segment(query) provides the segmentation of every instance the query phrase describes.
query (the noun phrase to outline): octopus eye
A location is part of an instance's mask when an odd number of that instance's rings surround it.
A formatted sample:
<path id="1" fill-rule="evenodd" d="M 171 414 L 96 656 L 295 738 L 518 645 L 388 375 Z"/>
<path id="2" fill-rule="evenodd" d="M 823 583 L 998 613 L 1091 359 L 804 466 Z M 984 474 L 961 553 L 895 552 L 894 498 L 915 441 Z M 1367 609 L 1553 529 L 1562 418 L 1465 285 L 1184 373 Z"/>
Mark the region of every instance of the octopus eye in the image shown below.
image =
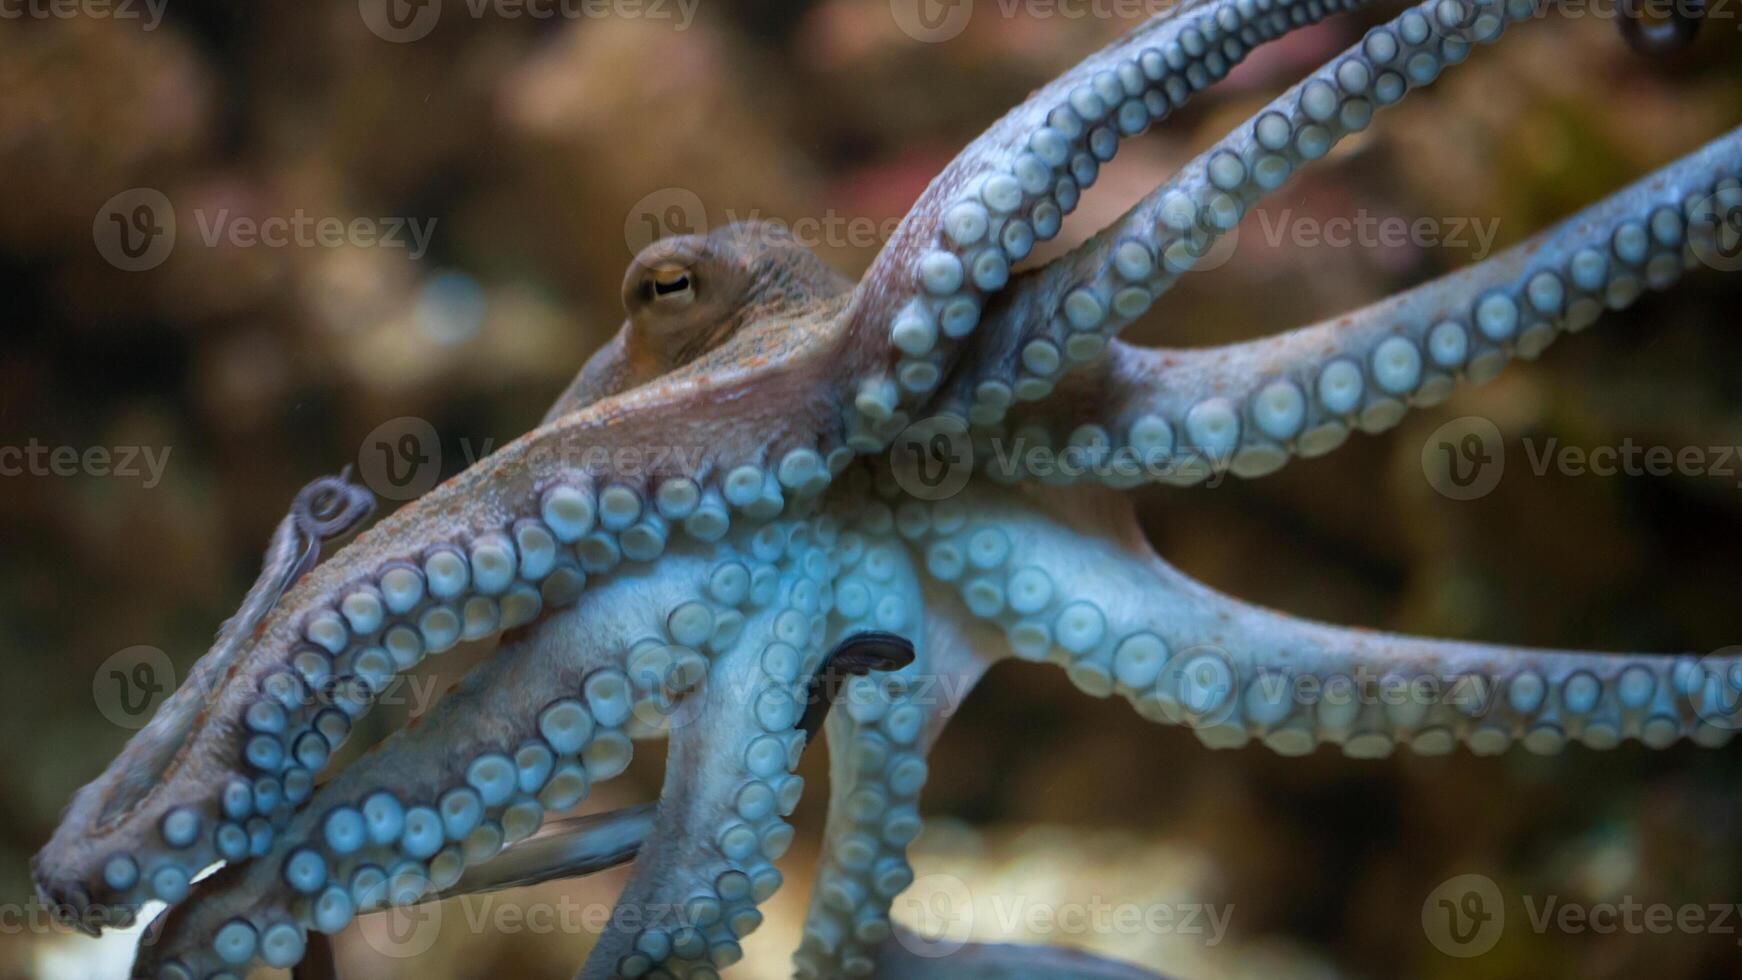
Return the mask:
<path id="1" fill-rule="evenodd" d="M 695 298 L 694 280 L 687 268 L 668 266 L 654 269 L 645 281 L 644 296 L 651 301 L 672 305 L 687 304 Z"/>

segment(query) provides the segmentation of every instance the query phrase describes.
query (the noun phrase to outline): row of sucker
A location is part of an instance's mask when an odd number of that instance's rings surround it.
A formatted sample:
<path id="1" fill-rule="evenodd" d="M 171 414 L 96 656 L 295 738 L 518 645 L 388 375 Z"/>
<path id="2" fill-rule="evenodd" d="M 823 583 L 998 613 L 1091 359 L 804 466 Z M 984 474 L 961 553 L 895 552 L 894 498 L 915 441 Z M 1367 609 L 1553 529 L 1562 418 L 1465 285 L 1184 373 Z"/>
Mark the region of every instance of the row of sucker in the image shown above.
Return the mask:
<path id="1" fill-rule="evenodd" d="M 1237 747 L 1256 741 L 1289 756 L 1331 743 L 1351 757 L 1383 757 L 1400 745 L 1422 754 L 1444 754 L 1461 742 L 1476 754 L 1496 754 L 1516 744 L 1540 755 L 1557 752 L 1570 742 L 1607 750 L 1630 738 L 1659 749 L 1685 737 L 1708 748 L 1723 745 L 1742 721 L 1742 657 L 1594 654 L 1487 647 L 1326 627 L 1252 607 L 1211 593 L 1161 564 L 1089 542 L 1035 513 L 971 500 L 965 521 L 958 501 L 904 501 L 895 506 L 895 528 L 923 554 L 926 575 L 955 588 L 972 614 L 1003 627 L 1013 656 L 1061 666 L 1075 687 L 1098 698 L 1121 694 L 1147 719 L 1188 725 L 1210 747 Z"/>
<path id="2" fill-rule="evenodd" d="M 817 878 L 816 895 L 794 963 L 800 977 L 869 976 L 877 947 L 891 935 L 890 904 L 914 879 L 905 851 L 921 828 L 918 796 L 929 772 L 925 754 L 925 730 L 943 695 L 921 645 L 917 659 L 904 671 L 853 678 L 845 685 L 830 726 L 831 778 L 845 784 L 832 788 L 830 835 Z M 842 533 L 833 631 L 841 635 L 871 630 L 921 636 L 924 614 L 916 574 L 902 540 L 895 532 L 893 511 L 882 500 L 870 499 L 842 516 L 850 528 Z M 958 523 L 966 517 L 958 508 L 938 519 Z M 861 483 L 867 473 L 855 470 L 848 479 Z M 861 487 L 854 500 L 867 499 Z"/>
<path id="3" fill-rule="evenodd" d="M 745 745 L 731 816 L 711 839 L 720 866 L 700 878 L 675 928 L 650 925 L 639 931 L 615 974 L 636 977 L 654 972 L 706 978 L 740 958 L 739 941 L 760 922 L 759 905 L 781 884 L 773 864 L 791 843 L 792 829 L 781 819 L 796 805 L 803 781 L 792 773 L 805 742 L 795 727 L 832 598 L 834 521 L 737 521 L 713 540 L 680 541 L 661 577 L 691 576 L 686 595 L 668 603 L 657 627 L 641 638 L 625 637 L 609 665 L 595 666 L 577 678 L 573 692 L 557 691 L 508 736 L 484 740 L 471 751 L 441 762 L 452 784 L 408 790 L 346 786 L 346 797 L 319 794 L 270 848 L 287 901 L 232 918 L 210 934 L 204 949 L 165 960 L 157 975 L 176 978 L 221 977 L 255 962 L 287 968 L 301 959 L 310 932 L 336 933 L 362 912 L 421 901 L 454 885 L 465 868 L 487 860 L 536 831 L 546 816 L 577 806 L 596 783 L 621 773 L 631 757 L 632 739 L 679 727 L 705 683 L 734 684 L 733 678 L 710 678 L 710 661 L 741 648 L 750 619 L 766 624 L 772 638 L 758 649 L 762 674 L 752 689 L 715 692 L 751 706 L 762 732 Z M 600 493 L 591 522 L 580 517 L 587 495 L 566 484 L 544 494 L 545 526 L 554 541 L 577 542 L 610 523 L 626 533 L 636 522 L 607 517 L 614 494 Z M 687 560 L 696 552 L 711 556 L 704 564 Z M 622 588 L 644 588 L 624 578 Z"/>
<path id="4" fill-rule="evenodd" d="M 666 976 L 710 980 L 743 957 L 741 942 L 763 922 L 758 907 L 773 895 L 784 879 L 774 864 L 791 846 L 794 829 L 784 820 L 798 804 L 805 781 L 794 772 L 807 740 L 796 727 L 803 713 L 809 679 L 822 660 L 827 617 L 834 600 L 835 552 L 840 536 L 838 521 L 826 515 L 803 520 L 780 520 L 754 528 L 735 529 L 706 575 L 702 600 L 684 607 L 682 628 L 700 634 L 705 617 L 732 620 L 734 637 L 743 634 L 742 657 L 733 661 L 730 676 L 714 676 L 711 697 L 725 698 L 730 710 L 747 711 L 754 720 L 742 742 L 712 747 L 729 768 L 704 775 L 710 796 L 718 792 L 723 820 L 706 830 L 705 863 L 688 862 L 672 871 L 688 895 L 673 895 L 661 890 L 613 968 L 612 977 Z"/>
<path id="5" fill-rule="evenodd" d="M 1729 268 L 1722 258 L 1742 248 L 1742 130 L 1565 222 L 1560 228 L 1476 268 L 1436 281 L 1298 337 L 1277 338 L 1278 357 L 1266 357 L 1266 341 L 1242 345 L 1231 356 L 1181 357 L 1164 367 L 1165 356 L 1120 349 L 1132 394 L 1107 417 L 1060 433 L 1038 420 L 976 431 L 978 454 L 995 480 L 1069 483 L 1086 477 L 1124 488 L 1151 481 L 1188 485 L 1224 470 L 1246 478 L 1268 475 L 1294 456 L 1313 457 L 1332 452 L 1356 429 L 1373 434 L 1395 426 L 1409 406 L 1431 406 L 1445 399 L 1459 378 L 1480 384 L 1495 376 L 1511 357 L 1534 358 L 1563 331 L 1580 332 L 1606 309 L 1625 309 L 1649 289 L 1667 289 L 1686 269 Z M 1193 370 L 1212 374 L 1193 386 L 1176 383 Z M 1046 460 L 1045 472 L 1035 472 L 1032 460 Z"/>
<path id="6" fill-rule="evenodd" d="M 235 863 L 265 856 L 294 813 L 309 801 L 318 775 L 344 742 L 354 724 L 406 672 L 429 656 L 530 623 L 544 613 L 573 605 L 593 578 L 656 561 L 676 539 L 712 544 L 737 528 L 751 529 L 820 495 L 853 455 L 842 447 L 825 456 L 802 446 L 785 452 L 774 465 L 745 464 L 727 469 L 707 485 L 687 477 L 665 478 L 652 487 L 574 477 L 546 487 L 518 519 L 387 562 L 299 616 L 296 643 L 281 668 L 266 676 L 240 713 L 237 769 L 209 800 L 172 803 L 163 814 L 150 841 L 118 849 L 99 859 L 100 883 L 113 907 L 132 908 L 154 899 L 174 906 L 188 896 L 192 879 L 217 862 Z M 628 734 L 653 734 L 650 728 L 631 718 Z M 642 714 L 657 726 L 657 712 Z"/>
<path id="7" fill-rule="evenodd" d="M 1013 266 L 1027 257 L 1037 243 L 1052 239 L 1124 139 L 1139 134 L 1220 78 L 1258 45 L 1334 14 L 1362 6 L 1367 0 L 1231 0 L 1160 23 L 1151 39 L 1120 46 L 1115 57 L 1100 57 L 1101 70 L 1084 71 L 1082 84 L 1061 88 L 1056 104 L 1018 109 L 1034 126 L 1012 135 L 1012 144 L 939 206 L 936 236 L 912 265 L 911 297 L 889 318 L 889 340 L 899 354 L 893 375 L 881 373 L 860 380 L 847 419 L 851 444 L 872 452 L 902 428 L 892 420 L 902 408 L 936 389 L 949 365 L 949 348 L 975 331 L 986 299 L 1006 286 Z"/>
<path id="8" fill-rule="evenodd" d="M 1255 203 L 1307 163 L 1324 157 L 1339 140 L 1368 126 L 1376 109 L 1396 103 L 1413 87 L 1427 86 L 1447 67 L 1464 61 L 1474 44 L 1494 41 L 1508 23 L 1533 16 L 1533 0 L 1426 0 L 1388 23 L 1371 29 L 1363 40 L 1318 70 L 1192 162 L 1089 245 L 1049 267 L 1045 275 L 1061 280 L 1048 313 L 1035 316 L 1033 334 L 1009 345 L 1007 357 L 978 367 L 959 382 L 970 420 L 981 425 L 996 424 L 1016 401 L 1034 401 L 1049 395 L 1065 370 L 1097 360 L 1115 332 L 1147 311 L 1154 300 L 1209 253 L 1218 238 L 1234 228 Z M 1224 419 L 1211 407 L 1195 423 L 1212 447 L 1226 437 Z M 1088 268 L 1074 261 L 1076 254 L 1087 254 Z"/>

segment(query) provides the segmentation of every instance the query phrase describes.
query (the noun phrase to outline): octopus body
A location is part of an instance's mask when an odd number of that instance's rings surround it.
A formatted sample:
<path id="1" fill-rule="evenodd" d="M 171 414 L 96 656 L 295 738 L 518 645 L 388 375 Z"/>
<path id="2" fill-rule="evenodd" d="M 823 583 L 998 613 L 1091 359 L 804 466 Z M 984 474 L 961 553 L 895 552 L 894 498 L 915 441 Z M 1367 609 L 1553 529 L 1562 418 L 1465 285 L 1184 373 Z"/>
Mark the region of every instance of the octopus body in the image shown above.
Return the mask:
<path id="1" fill-rule="evenodd" d="M 326 528 L 288 519 L 244 612 L 104 774 L 78 792 L 34 866 L 40 892 L 93 929 L 124 923 L 148 899 L 170 905 L 157 940 L 139 951 L 137 975 L 198 980 L 299 963 L 311 941 L 376 908 L 591 870 L 635 855 L 632 876 L 581 977 L 715 977 L 730 970 L 777 888 L 805 783 L 795 772 L 819 696 L 831 696 L 827 837 L 795 970 L 803 977 L 1137 974 L 1069 955 L 973 946 L 948 963 L 916 962 L 895 939 L 888 909 L 914 878 L 905 851 L 919 831 L 928 749 L 983 671 L 1004 657 L 1053 663 L 1086 695 L 1125 698 L 1146 719 L 1190 726 L 1211 748 L 1260 743 L 1288 755 L 1332 744 L 1348 755 L 1506 751 L 1727 742 L 1736 726 L 1742 660 L 1531 650 L 1347 630 L 1263 610 L 1198 585 L 1151 552 L 1119 490 L 1151 481 L 1193 484 L 1225 472 L 1254 478 L 1379 430 L 1632 301 L 1735 249 L 1742 229 L 1742 130 L 1734 131 L 1505 253 L 1331 321 L 1220 349 L 1148 350 L 1116 339 L 1260 199 L 1402 98 L 1540 11 L 1530 0 L 1432 0 L 1407 8 L 1244 122 L 1116 221 L 1058 259 L 1017 272 L 1036 244 L 1052 238 L 1124 140 L 1161 121 L 1262 43 L 1360 4 L 1360 0 L 1185 0 L 1069 70 L 998 121 L 936 177 L 860 281 L 844 278 L 767 224 L 655 242 L 627 272 L 624 329 L 588 362 L 539 426 L 308 568 Z M 334 751 L 393 678 L 461 642 L 497 637 L 500 647 L 418 724 L 318 783 Z M 657 806 L 541 827 L 625 769 L 637 741 L 667 740 L 667 775 Z M 815 684 L 828 652 L 867 634 L 894 634 L 913 654 L 856 660 Z M 689 447 L 650 467 L 616 462 L 647 446 Z M 1081 465 L 1039 473 L 1012 443 Z M 326 483 L 327 504 L 361 505 Z"/>

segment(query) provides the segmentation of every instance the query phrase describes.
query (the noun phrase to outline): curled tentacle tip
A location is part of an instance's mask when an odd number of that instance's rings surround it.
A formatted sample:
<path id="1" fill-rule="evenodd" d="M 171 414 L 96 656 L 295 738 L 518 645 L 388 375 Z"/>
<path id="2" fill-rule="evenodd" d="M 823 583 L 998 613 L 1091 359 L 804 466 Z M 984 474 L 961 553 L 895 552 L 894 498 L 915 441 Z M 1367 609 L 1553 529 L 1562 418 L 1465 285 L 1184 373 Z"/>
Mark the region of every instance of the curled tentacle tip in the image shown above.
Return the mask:
<path id="1" fill-rule="evenodd" d="M 76 883 L 56 883 L 50 881 L 33 868 L 33 883 L 37 899 L 49 912 L 56 922 L 94 938 L 100 936 L 105 922 L 96 921 L 88 914 L 91 908 L 90 894 L 84 887 Z"/>
<path id="2" fill-rule="evenodd" d="M 809 682 L 805 710 L 797 727 L 806 733 L 807 742 L 814 740 L 821 728 L 833 703 L 849 676 L 864 676 L 873 671 L 889 671 L 902 669 L 913 662 L 916 653 L 911 641 L 896 634 L 879 631 L 862 631 L 843 639 L 825 658 Z"/>
<path id="3" fill-rule="evenodd" d="M 304 486 L 295 497 L 292 507 L 292 514 L 300 531 L 309 537 L 323 541 L 332 539 L 350 531 L 374 510 L 373 494 L 363 485 L 351 482 L 351 467 L 347 465 L 338 475 L 320 477 Z"/>
<path id="4" fill-rule="evenodd" d="M 1674 0 L 1666 11 L 1654 4 L 1648 5 L 1641 0 L 1622 0 L 1618 27 L 1623 38 L 1632 50 L 1644 56 L 1659 57 L 1675 53 L 1691 45 L 1697 36 L 1705 15 L 1705 0 Z"/>
<path id="5" fill-rule="evenodd" d="M 280 591 L 311 570 L 318 561 L 322 544 L 348 535 L 374 511 L 374 495 L 363 485 L 350 482 L 351 468 L 348 464 L 338 475 L 317 478 L 303 487 L 293 500 L 289 516 L 301 541 L 301 557 L 282 581 Z"/>

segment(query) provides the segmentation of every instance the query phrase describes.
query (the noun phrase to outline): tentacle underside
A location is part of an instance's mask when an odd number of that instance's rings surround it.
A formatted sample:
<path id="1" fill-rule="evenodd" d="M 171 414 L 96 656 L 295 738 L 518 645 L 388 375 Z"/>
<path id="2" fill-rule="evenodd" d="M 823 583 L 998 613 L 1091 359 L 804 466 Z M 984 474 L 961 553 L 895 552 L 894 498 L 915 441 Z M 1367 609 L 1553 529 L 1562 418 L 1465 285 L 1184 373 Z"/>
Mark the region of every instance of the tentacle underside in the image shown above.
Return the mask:
<path id="1" fill-rule="evenodd" d="M 1154 17 L 1041 89 L 968 146 L 927 188 L 863 278 L 848 309 L 847 397 L 854 407 L 847 417 L 855 444 L 876 450 L 899 428 L 898 414 L 935 390 L 948 371 L 960 342 L 975 330 L 986 300 L 1007 285 L 1012 265 L 1028 255 L 1036 241 L 1050 240 L 1123 138 L 1136 135 L 1222 76 L 1255 46 L 1337 12 L 1361 6 L 1366 0 L 1189 0 Z"/>
<path id="2" fill-rule="evenodd" d="M 572 604 L 593 582 L 652 565 L 674 543 L 713 545 L 733 528 L 754 525 L 820 494 L 847 458 L 831 451 L 834 411 L 813 406 L 809 378 L 786 374 L 765 383 L 794 390 L 777 405 L 697 408 L 698 394 L 644 389 L 593 406 L 524 437 L 383 521 L 296 583 L 234 655 L 210 655 L 100 777 L 78 793 L 37 863 L 39 888 L 50 901 L 122 922 L 146 899 L 181 902 L 195 873 L 214 863 L 262 856 L 305 802 L 333 750 L 397 673 L 464 640 L 482 640 Z M 729 391 L 749 378 L 718 379 Z"/>
<path id="3" fill-rule="evenodd" d="M 1607 749 L 1630 737 L 1658 749 L 1686 736 L 1707 747 L 1727 742 L 1736 726 L 1742 667 L 1739 658 L 1548 651 L 1418 638 L 1322 625 L 1244 604 L 1195 582 L 1152 555 L 1122 499 L 1088 488 L 1070 490 L 1069 516 L 1051 516 L 1034 493 L 970 491 L 970 522 L 952 535 L 920 537 L 923 547 L 953 556 L 927 565 L 929 575 L 957 587 L 971 612 L 1004 628 L 1015 656 L 1058 663 L 1081 690 L 1099 697 L 1119 692 L 1147 718 L 1191 725 L 1207 745 L 1230 748 L 1256 740 L 1284 754 L 1301 754 L 1327 742 L 1356 757 L 1384 756 L 1400 744 L 1426 754 L 1449 752 L 1458 742 L 1481 754 L 1501 752 L 1516 742 L 1534 752 L 1555 752 L 1571 740 Z M 983 534 L 1001 545 L 977 549 L 974 541 Z"/>
<path id="4" fill-rule="evenodd" d="M 1295 454 L 1315 457 L 1339 447 L 1353 428 L 1376 433 L 1397 424 L 1409 405 L 1431 405 L 1445 399 L 1460 376 L 1481 384 L 1495 375 L 1511 357 L 1534 358 L 1563 331 L 1578 332 L 1607 310 L 1625 308 L 1647 289 L 1667 289 L 1687 268 L 1728 268 L 1742 230 L 1742 132 L 1741 127 L 1554 227 L 1492 258 L 1343 316 L 1273 337 L 1213 349 L 1140 349 L 1115 342 L 1104 357 L 1070 376 L 1049 399 L 1013 410 L 1002 430 L 1038 447 L 1074 446 L 1094 457 L 1091 468 L 1119 486 L 1157 478 L 1189 484 L 1223 467 L 1248 478 L 1271 473 Z M 1011 480 L 1026 475 L 1013 466 L 993 476 Z M 1006 454 L 1001 457 L 1020 464 L 1023 454 Z"/>
<path id="5" fill-rule="evenodd" d="M 548 813 L 560 813 L 584 799 L 592 785 L 619 774 L 630 760 L 631 740 L 661 715 L 669 676 L 651 677 L 647 660 L 678 665 L 694 683 L 707 668 L 699 653 L 671 638 L 672 626 L 696 617 L 693 582 L 704 570 L 701 560 L 668 555 L 672 575 L 622 577 L 594 586 L 574 607 L 541 623 L 479 665 L 432 710 L 318 789 L 251 862 L 234 865 L 196 886 L 192 900 L 172 910 L 159 941 L 143 948 L 134 975 L 202 978 L 258 960 L 280 968 L 300 960 L 309 931 L 337 932 L 358 912 L 416 901 L 455 886 L 467 866 L 489 861 L 505 846 L 529 838 Z"/>
<path id="6" fill-rule="evenodd" d="M 1366 128 L 1376 109 L 1396 103 L 1412 88 L 1431 84 L 1443 69 L 1467 59 L 1473 44 L 1494 41 L 1507 24 L 1533 15 L 1534 0 L 1425 0 L 1386 24 L 1374 28 L 1359 42 L 1303 80 L 1200 155 L 1115 222 L 1072 251 L 1010 285 L 990 310 L 972 365 L 952 378 L 941 405 L 982 425 L 998 422 L 1013 402 L 1045 398 L 1067 368 L 1095 360 L 1118 330 L 1146 312 L 1154 300 L 1207 253 L 1217 238 L 1235 227 L 1250 207 L 1306 163 L 1321 158 L 1343 137 Z"/>
<path id="7" fill-rule="evenodd" d="M 794 832 L 784 819 L 798 804 L 804 780 L 793 773 L 806 742 L 799 723 L 808 681 L 824 657 L 836 524 L 826 517 L 802 521 L 778 521 L 730 540 L 702 578 L 710 601 L 724 615 L 746 606 L 736 640 L 717 658 L 703 687 L 671 714 L 666 778 L 651 835 L 636 857 L 634 871 L 618 901 L 617 910 L 579 976 L 589 978 L 660 976 L 713 977 L 743 956 L 739 941 L 762 923 L 758 907 L 783 883 L 773 863 L 786 852 Z"/>
<path id="8" fill-rule="evenodd" d="M 913 501 L 863 468 L 823 506 L 816 501 L 860 454 L 881 450 L 922 403 L 973 422 L 977 436 L 1077 446 L 1104 483 L 1191 482 L 1222 468 L 1251 477 L 1396 423 L 1407 405 L 1439 401 L 1460 376 L 1478 381 L 1696 264 L 1734 255 L 1742 229 L 1742 129 L 1505 254 L 1355 313 L 1275 338 L 1204 351 L 1140 351 L 1113 340 L 1260 197 L 1407 92 L 1535 10 L 1534 0 L 1427 0 L 1380 28 L 1207 151 L 1110 227 L 1043 269 L 1013 278 L 1012 266 L 1051 236 L 1117 149 L 1266 41 L 1366 0 L 1185 0 L 1053 81 L 977 139 L 929 187 L 848 301 L 837 289 L 819 324 L 847 305 L 840 363 L 776 315 L 745 346 L 654 378 L 627 371 L 620 342 L 600 356 L 538 429 L 389 519 L 306 576 L 324 533 L 279 531 L 262 580 L 186 683 L 100 779 L 80 792 L 39 862 L 39 887 L 52 904 L 107 909 L 117 923 L 150 898 L 173 907 L 136 970 L 189 979 L 298 962 L 310 939 L 371 908 L 585 872 L 634 856 L 635 871 L 581 976 L 715 976 L 739 959 L 791 841 L 807 684 L 829 647 L 860 630 L 890 631 L 915 641 L 916 661 L 896 674 L 854 678 L 830 719 L 831 797 L 824 852 L 796 966 L 801 976 L 1138 976 L 1138 971 L 1081 957 L 975 946 L 941 963 L 908 956 L 888 913 L 907 883 L 929 747 L 987 666 L 1004 654 L 1058 663 L 1084 692 L 1127 697 L 1146 718 L 1187 724 L 1215 748 L 1258 741 L 1291 755 L 1331 742 L 1353 757 L 1509 748 L 1727 742 L 1737 722 L 1742 663 L 1732 659 L 1524 650 L 1339 629 L 1245 605 L 1194 582 L 1151 554 L 1123 502 L 1091 486 L 1060 497 L 976 483 L 954 500 Z M 315 776 L 396 674 L 463 641 L 504 634 L 508 642 L 419 723 L 318 789 Z M 573 823 L 543 842 L 528 836 L 628 763 L 631 737 L 670 734 L 668 770 L 659 805 Z M 1094 466 L 1118 450 L 1135 450 L 1135 472 Z"/>
<path id="9" fill-rule="evenodd" d="M 927 750 L 1000 649 L 996 636 L 977 626 L 947 595 L 925 595 L 916 568 L 900 538 L 892 532 L 893 516 L 886 505 L 875 504 L 859 515 L 853 530 L 844 535 L 833 632 L 844 636 L 867 628 L 916 632 L 916 659 L 906 670 L 850 681 L 827 725 L 830 756 L 830 800 L 823 853 L 795 965 L 799 976 L 809 978 L 863 977 L 871 974 L 879 945 L 891 935 L 890 903 L 913 880 L 905 849 L 920 829 L 919 795 L 927 776 Z"/>

